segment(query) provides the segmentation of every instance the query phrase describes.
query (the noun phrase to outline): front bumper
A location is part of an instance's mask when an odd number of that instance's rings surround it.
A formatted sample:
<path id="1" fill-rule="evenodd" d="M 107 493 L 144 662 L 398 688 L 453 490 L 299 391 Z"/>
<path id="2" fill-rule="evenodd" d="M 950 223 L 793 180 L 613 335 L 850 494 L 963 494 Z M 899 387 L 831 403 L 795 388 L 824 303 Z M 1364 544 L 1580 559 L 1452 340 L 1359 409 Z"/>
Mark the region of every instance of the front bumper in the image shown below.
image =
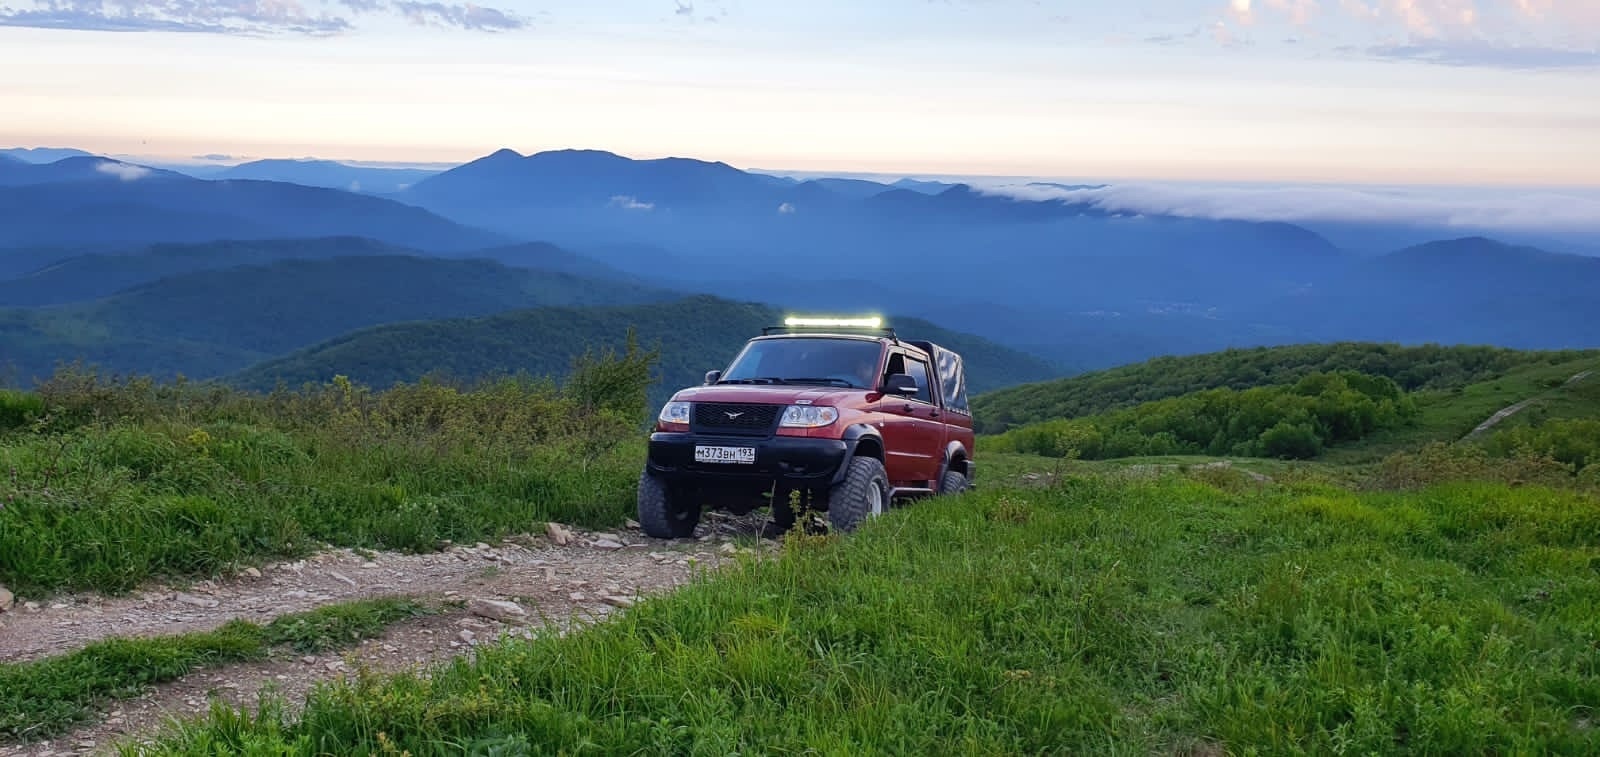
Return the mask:
<path id="1" fill-rule="evenodd" d="M 654 474 L 673 480 L 689 479 L 725 482 L 743 482 L 782 481 L 811 484 L 832 482 L 853 450 L 854 443 L 835 439 L 777 436 L 767 437 L 729 436 L 684 432 L 654 432 L 649 441 L 648 469 Z M 754 461 L 749 463 L 696 462 L 695 450 L 698 445 L 755 449 Z"/>

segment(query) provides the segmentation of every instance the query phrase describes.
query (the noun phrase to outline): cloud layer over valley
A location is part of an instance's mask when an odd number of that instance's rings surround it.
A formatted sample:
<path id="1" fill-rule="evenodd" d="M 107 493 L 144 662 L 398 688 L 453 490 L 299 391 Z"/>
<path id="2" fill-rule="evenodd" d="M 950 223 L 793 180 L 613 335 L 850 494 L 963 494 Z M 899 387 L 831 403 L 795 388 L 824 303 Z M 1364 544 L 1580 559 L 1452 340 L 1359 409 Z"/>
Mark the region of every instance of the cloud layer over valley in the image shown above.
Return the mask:
<path id="1" fill-rule="evenodd" d="M 1600 233 L 1600 191 L 1584 189 L 1550 189 L 1546 190 L 1389 187 L 1218 185 L 1166 183 L 1131 183 L 1071 190 L 1034 183 L 980 183 L 974 185 L 983 192 L 1036 200 L 1052 199 L 1085 204 L 1107 211 L 1143 214 L 1161 214 L 1199 218 L 1295 222 L 1318 221 L 1411 224 L 1479 229 L 1534 230 Z"/>

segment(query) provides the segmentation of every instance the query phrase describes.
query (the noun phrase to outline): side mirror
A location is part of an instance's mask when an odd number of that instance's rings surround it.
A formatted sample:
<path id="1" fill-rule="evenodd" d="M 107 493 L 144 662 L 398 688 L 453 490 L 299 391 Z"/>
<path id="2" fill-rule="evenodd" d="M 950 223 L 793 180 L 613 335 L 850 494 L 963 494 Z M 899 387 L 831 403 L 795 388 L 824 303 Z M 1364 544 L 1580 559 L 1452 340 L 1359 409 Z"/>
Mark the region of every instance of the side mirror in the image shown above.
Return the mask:
<path id="1" fill-rule="evenodd" d="M 883 393 L 909 396 L 917 394 L 919 390 L 914 378 L 908 374 L 891 374 L 883 385 Z"/>
<path id="2" fill-rule="evenodd" d="M 707 372 L 704 377 L 704 382 L 706 385 L 710 385 L 714 384 L 721 379 L 723 371 L 719 370 L 713 370 Z"/>

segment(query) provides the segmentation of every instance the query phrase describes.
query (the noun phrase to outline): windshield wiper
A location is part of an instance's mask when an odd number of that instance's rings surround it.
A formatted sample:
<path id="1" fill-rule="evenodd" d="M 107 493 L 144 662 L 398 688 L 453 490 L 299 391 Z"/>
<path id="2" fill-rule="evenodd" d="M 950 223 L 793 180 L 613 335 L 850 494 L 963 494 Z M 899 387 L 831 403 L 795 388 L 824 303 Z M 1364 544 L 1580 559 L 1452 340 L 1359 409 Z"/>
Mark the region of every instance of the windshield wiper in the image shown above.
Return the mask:
<path id="1" fill-rule="evenodd" d="M 719 384 L 781 384 L 786 383 L 786 380 L 778 377 L 757 377 L 759 378 L 735 379 L 726 379 L 716 382 Z"/>
<path id="2" fill-rule="evenodd" d="M 817 383 L 841 386 L 848 388 L 856 388 L 855 383 L 834 377 L 805 377 L 801 378 L 791 378 L 787 379 L 787 383 L 802 384 L 817 384 Z"/>

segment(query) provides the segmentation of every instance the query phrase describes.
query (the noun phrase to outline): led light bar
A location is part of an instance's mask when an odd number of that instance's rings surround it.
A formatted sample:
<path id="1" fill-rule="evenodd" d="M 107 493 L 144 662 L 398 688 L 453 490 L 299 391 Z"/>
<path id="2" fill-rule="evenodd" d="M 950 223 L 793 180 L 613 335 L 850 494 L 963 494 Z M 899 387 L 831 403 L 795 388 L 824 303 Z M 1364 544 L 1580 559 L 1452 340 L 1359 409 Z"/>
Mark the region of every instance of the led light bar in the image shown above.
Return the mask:
<path id="1" fill-rule="evenodd" d="M 877 317 L 863 318 L 840 318 L 796 317 L 792 316 L 785 319 L 785 325 L 791 327 L 821 327 L 882 329 L 882 318 Z"/>

